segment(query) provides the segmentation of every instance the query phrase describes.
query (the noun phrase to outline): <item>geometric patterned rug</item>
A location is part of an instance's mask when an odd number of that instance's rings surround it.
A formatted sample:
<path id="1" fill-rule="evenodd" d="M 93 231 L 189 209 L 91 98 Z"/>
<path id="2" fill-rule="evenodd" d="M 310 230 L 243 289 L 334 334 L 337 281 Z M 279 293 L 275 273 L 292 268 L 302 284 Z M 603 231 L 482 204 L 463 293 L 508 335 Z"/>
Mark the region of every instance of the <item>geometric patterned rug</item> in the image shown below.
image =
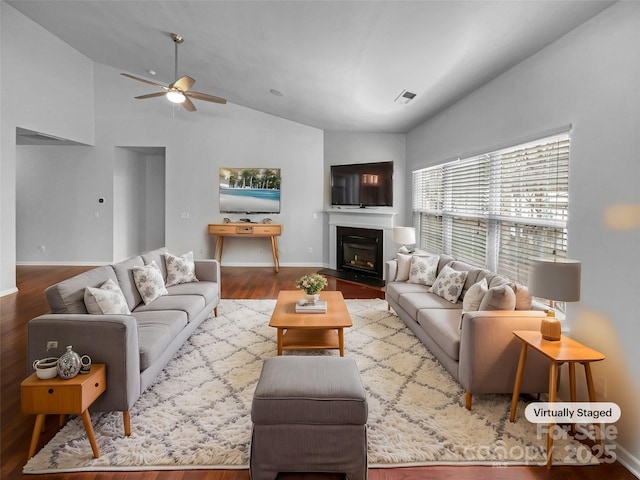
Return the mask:
<path id="1" fill-rule="evenodd" d="M 206 319 L 166 367 L 155 384 L 142 394 L 131 410 L 131 437 L 124 436 L 121 413 L 95 413 L 91 415 L 101 458 L 94 459 L 80 418 L 73 418 L 22 469 L 27 474 L 85 471 L 128 471 L 178 469 L 248 469 L 251 427 L 250 412 L 252 398 L 264 359 L 276 355 L 275 329 L 267 326 L 276 300 L 222 300 L 218 308 L 219 316 Z M 517 422 L 509 422 L 511 395 L 476 395 L 470 412 L 464 406 L 464 391 L 393 312 L 389 312 L 385 300 L 346 300 L 354 326 L 345 330 L 345 355 L 356 360 L 366 390 L 369 410 L 368 427 L 368 459 L 370 468 L 451 464 L 522 465 L 544 465 L 546 461 L 545 438 L 522 415 L 525 405 L 519 405 Z M 587 464 L 596 462 L 588 448 L 570 439 L 555 441 L 554 464 Z M 290 354 L 338 355 L 337 351 L 286 352 Z"/>

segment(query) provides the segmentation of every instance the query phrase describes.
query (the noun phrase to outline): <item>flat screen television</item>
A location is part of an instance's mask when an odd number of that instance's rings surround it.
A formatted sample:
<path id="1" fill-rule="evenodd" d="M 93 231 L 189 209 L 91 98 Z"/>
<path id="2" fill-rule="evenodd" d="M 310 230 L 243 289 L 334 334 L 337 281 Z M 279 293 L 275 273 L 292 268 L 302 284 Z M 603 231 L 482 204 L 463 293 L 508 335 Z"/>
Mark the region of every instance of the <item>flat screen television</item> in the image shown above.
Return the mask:
<path id="1" fill-rule="evenodd" d="M 279 168 L 219 168 L 219 207 L 221 213 L 258 214 L 271 214 L 280 213 L 280 200 L 281 172 Z"/>
<path id="2" fill-rule="evenodd" d="M 338 165 L 331 165 L 331 205 L 338 206 L 357 206 L 361 208 L 379 206 L 393 206 L 393 161 L 384 162 Z"/>

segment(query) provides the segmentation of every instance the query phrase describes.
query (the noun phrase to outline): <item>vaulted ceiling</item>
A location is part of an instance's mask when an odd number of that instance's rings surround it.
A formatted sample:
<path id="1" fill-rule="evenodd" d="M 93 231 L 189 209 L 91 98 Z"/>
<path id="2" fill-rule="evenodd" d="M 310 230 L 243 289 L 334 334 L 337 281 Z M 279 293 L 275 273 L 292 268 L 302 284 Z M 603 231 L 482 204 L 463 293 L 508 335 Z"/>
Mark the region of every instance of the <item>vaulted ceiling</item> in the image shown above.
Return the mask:
<path id="1" fill-rule="evenodd" d="M 187 74 L 196 79 L 194 90 L 226 98 L 229 102 L 327 130 L 404 133 L 559 38 L 611 5 L 613 1 L 550 0 L 476 1 L 270 1 L 227 1 L 7 0 L 9 4 L 94 61 L 155 82 L 170 84 L 174 79 L 174 43 L 169 34 L 176 31 L 186 39 L 179 47 L 179 75 Z M 405 90 L 417 94 L 407 105 L 393 101 Z M 224 108 L 224 106 L 195 101 L 199 110 Z M 154 88 L 140 82 L 138 95 L 153 92 Z M 112 82 L 134 82 L 116 74 Z"/>

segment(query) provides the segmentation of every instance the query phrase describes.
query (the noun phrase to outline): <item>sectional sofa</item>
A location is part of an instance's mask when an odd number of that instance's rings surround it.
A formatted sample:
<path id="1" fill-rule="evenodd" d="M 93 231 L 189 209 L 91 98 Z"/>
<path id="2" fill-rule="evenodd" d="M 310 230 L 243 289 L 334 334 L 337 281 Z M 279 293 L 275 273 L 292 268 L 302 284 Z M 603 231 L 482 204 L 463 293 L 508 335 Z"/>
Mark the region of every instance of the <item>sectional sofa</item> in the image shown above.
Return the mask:
<path id="1" fill-rule="evenodd" d="M 421 341 L 465 390 L 465 406 L 471 410 L 473 394 L 512 393 L 521 346 L 513 334 L 514 330 L 539 330 L 542 318 L 546 315 L 544 306 L 532 300 L 525 286 L 513 284 L 503 277 L 484 269 L 459 261 L 448 255 L 417 252 L 417 254 L 403 254 L 385 263 L 386 297 L 388 305 Z M 521 393 L 539 393 L 548 391 L 548 360 L 536 351 L 528 355 Z"/>
<path id="2" fill-rule="evenodd" d="M 109 265 L 98 267 L 51 286 L 45 292 L 51 312 L 30 320 L 28 324 L 28 365 L 30 370 L 35 359 L 61 355 L 70 344 L 76 353 L 89 355 L 94 363 L 104 363 L 107 367 L 107 390 L 92 404 L 92 409 L 98 411 L 122 411 L 125 434 L 130 435 L 129 410 L 143 391 L 151 385 L 168 362 L 199 325 L 213 312 L 217 315 L 217 307 L 220 301 L 220 266 L 217 260 L 194 260 L 191 252 L 181 256 L 172 255 L 166 248 L 161 248 Z M 56 348 L 51 348 L 52 343 L 58 344 Z"/>

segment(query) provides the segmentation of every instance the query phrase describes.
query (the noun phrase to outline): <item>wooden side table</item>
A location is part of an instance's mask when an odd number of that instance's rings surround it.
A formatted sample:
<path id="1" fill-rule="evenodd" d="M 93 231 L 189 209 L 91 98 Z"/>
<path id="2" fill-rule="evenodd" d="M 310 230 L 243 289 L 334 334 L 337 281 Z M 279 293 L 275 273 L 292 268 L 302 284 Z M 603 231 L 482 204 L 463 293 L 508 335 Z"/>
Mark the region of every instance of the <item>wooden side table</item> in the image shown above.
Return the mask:
<path id="1" fill-rule="evenodd" d="M 88 409 L 91 404 L 106 390 L 106 368 L 104 364 L 93 364 L 89 374 L 80 374 L 73 378 L 66 380 L 59 377 L 47 380 L 39 379 L 35 373 L 30 376 L 21 383 L 21 401 L 23 413 L 37 415 L 30 445 L 28 458 L 32 458 L 35 453 L 41 431 L 47 414 L 80 414 L 95 458 L 100 457 Z"/>
<path id="2" fill-rule="evenodd" d="M 550 359 L 549 378 L 549 403 L 556 402 L 558 367 L 564 363 L 568 363 L 569 367 L 570 391 L 571 402 L 576 402 L 575 363 L 581 363 L 584 367 L 590 403 L 596 401 L 595 391 L 591 372 L 590 363 L 605 359 L 605 355 L 587 347 L 568 337 L 564 336 L 558 341 L 551 341 L 543 339 L 540 331 L 514 331 L 513 334 L 522 341 L 522 345 L 513 392 L 510 419 L 511 423 L 515 421 L 516 410 L 526 361 L 527 350 L 530 346 Z M 553 440 L 552 432 L 553 422 L 550 422 L 547 437 L 547 468 L 551 469 Z"/>
<path id="3" fill-rule="evenodd" d="M 279 273 L 279 256 L 277 239 L 282 233 L 282 224 L 257 224 L 245 222 L 235 223 L 208 224 L 208 234 L 217 236 L 214 251 L 214 257 L 221 263 L 225 237 L 264 237 L 270 239 L 272 253 L 275 266 L 275 271 Z"/>

